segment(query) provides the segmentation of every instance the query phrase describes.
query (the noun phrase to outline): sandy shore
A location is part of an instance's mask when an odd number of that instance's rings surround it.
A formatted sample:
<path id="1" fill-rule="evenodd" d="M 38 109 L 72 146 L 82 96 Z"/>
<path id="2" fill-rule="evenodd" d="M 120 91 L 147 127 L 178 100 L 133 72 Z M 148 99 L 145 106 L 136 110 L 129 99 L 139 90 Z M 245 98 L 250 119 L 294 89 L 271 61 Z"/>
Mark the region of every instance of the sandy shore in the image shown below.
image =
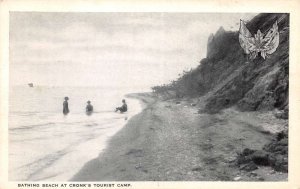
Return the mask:
<path id="1" fill-rule="evenodd" d="M 83 167 L 71 180 L 74 181 L 216 181 L 233 180 L 238 177 L 240 181 L 258 181 L 287 180 L 287 173 L 274 172 L 270 167 L 261 167 L 250 174 L 246 172 L 242 172 L 236 167 L 230 166 L 230 162 L 236 158 L 237 154 L 245 148 L 260 149 L 271 140 L 275 131 L 270 128 L 281 128 L 283 124 L 281 120 L 270 117 L 270 119 L 265 119 L 268 114 L 264 115 L 254 112 L 240 112 L 233 109 L 227 109 L 218 114 L 198 114 L 198 107 L 192 106 L 190 100 L 161 100 L 148 93 L 143 94 L 134 94 L 130 96 L 139 99 L 143 102 L 144 108 L 142 112 L 129 120 L 125 127 L 112 137 L 107 148 L 99 157 L 88 162 Z"/>

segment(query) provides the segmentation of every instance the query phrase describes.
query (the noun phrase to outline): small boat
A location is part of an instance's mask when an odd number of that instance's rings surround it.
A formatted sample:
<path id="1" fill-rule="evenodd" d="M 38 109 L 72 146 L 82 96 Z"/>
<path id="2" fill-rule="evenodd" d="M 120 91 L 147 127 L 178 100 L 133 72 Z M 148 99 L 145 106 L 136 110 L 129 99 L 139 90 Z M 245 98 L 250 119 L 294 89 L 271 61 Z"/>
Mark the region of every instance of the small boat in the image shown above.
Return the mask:
<path id="1" fill-rule="evenodd" d="M 29 88 L 30 87 L 33 87 L 33 83 L 28 83 Z"/>

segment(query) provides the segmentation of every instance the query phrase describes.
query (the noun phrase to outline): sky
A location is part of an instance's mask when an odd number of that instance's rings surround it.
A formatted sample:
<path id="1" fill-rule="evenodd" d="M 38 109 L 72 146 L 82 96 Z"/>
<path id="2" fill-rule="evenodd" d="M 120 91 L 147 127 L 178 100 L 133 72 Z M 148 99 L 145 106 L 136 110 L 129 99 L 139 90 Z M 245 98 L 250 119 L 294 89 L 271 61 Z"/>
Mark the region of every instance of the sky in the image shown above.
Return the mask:
<path id="1" fill-rule="evenodd" d="M 36 85 L 57 86 L 77 86 L 132 87 L 144 89 L 153 86 L 167 83 L 177 78 L 179 74 L 186 70 L 197 67 L 201 59 L 206 57 L 206 48 L 209 35 L 216 32 L 221 25 L 226 30 L 238 31 L 239 27 L 239 19 L 249 20 L 258 14 L 232 14 L 226 13 L 222 14 L 194 13 L 69 13 L 23 12 L 10 12 L 10 85 L 26 85 L 31 82 Z"/>

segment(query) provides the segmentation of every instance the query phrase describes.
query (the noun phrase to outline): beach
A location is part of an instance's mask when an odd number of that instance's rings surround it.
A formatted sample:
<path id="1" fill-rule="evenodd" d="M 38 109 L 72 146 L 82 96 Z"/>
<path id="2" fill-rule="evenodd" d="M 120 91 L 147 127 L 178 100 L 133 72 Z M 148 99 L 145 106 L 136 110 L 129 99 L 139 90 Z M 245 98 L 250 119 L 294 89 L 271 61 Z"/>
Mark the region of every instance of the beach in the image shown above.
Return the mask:
<path id="1" fill-rule="evenodd" d="M 9 13 L 9 54 L 8 91 L 8 126 L 3 129 L 8 132 L 8 181 L 49 182 L 90 181 L 288 181 L 289 163 L 289 98 L 290 13 L 259 13 L 254 11 L 250 13 L 192 12 L 52 12 L 16 12 Z"/>
<path id="2" fill-rule="evenodd" d="M 247 172 L 241 170 L 234 166 L 230 166 L 232 161 L 236 159 L 238 153 L 247 148 L 256 149 L 260 149 L 266 144 L 270 142 L 275 133 L 283 129 L 287 124 L 285 120 L 277 119 L 269 112 L 242 112 L 238 111 L 233 108 L 226 109 L 217 114 L 198 113 L 198 107 L 194 106 L 192 99 L 162 99 L 157 97 L 151 93 L 143 93 L 139 94 L 131 94 L 130 97 L 139 99 L 143 105 L 143 111 L 131 118 L 125 126 L 115 135 L 110 139 L 107 148 L 96 158 L 86 163 L 82 168 L 70 181 L 214 181 L 219 180 L 260 181 L 287 180 L 287 173 L 277 172 L 270 167 L 264 166 L 260 166 L 255 171 Z"/>

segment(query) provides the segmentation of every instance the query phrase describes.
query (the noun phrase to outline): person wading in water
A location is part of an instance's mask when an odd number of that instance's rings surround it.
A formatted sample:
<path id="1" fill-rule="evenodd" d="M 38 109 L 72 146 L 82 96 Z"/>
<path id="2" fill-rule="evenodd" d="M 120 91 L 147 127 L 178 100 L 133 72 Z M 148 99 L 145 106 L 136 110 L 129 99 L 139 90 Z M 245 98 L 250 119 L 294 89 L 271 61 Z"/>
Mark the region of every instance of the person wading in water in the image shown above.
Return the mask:
<path id="1" fill-rule="evenodd" d="M 87 115 L 91 115 L 93 111 L 93 106 L 92 106 L 90 101 L 87 101 L 86 112 Z"/>
<path id="2" fill-rule="evenodd" d="M 66 115 L 69 113 L 68 102 L 69 98 L 67 97 L 63 98 L 66 100 L 63 102 L 63 114 Z"/>

